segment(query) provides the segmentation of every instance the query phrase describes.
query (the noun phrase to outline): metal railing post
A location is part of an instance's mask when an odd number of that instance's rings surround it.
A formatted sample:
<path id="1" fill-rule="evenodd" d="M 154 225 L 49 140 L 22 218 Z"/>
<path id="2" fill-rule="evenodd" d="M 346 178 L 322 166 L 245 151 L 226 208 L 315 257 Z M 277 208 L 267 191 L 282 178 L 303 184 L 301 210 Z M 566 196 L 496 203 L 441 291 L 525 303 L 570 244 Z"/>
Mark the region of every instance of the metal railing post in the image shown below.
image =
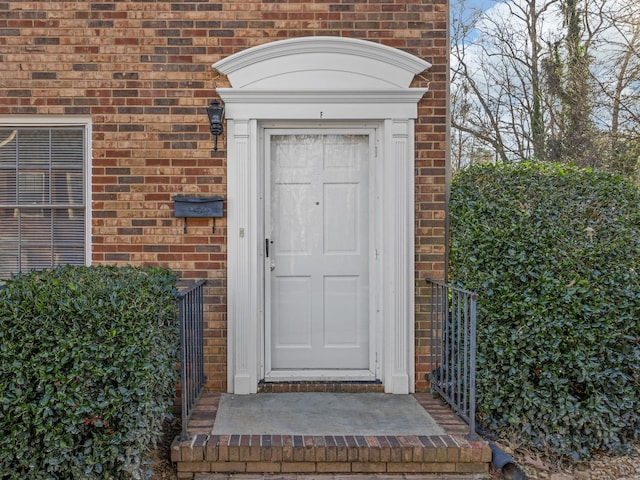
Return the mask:
<path id="1" fill-rule="evenodd" d="M 180 338 L 181 390 L 182 439 L 188 439 L 187 427 L 190 417 L 203 389 L 206 379 L 204 372 L 204 296 L 203 292 L 206 281 L 202 280 L 178 294 L 178 310 L 180 326 Z"/>
<path id="2" fill-rule="evenodd" d="M 437 392 L 469 426 L 469 438 L 476 438 L 476 415 L 476 322 L 477 294 L 448 284 L 427 279 L 430 289 L 431 367 L 430 384 L 431 390 Z"/>
<path id="3" fill-rule="evenodd" d="M 469 369 L 470 378 L 469 382 L 470 388 L 469 411 L 470 411 L 469 420 L 470 436 L 475 437 L 476 435 L 476 420 L 475 416 L 476 408 L 476 368 L 477 332 L 476 311 L 478 294 L 472 292 L 470 300 L 470 336 L 472 340 L 470 343 L 470 360 L 471 358 Z"/>

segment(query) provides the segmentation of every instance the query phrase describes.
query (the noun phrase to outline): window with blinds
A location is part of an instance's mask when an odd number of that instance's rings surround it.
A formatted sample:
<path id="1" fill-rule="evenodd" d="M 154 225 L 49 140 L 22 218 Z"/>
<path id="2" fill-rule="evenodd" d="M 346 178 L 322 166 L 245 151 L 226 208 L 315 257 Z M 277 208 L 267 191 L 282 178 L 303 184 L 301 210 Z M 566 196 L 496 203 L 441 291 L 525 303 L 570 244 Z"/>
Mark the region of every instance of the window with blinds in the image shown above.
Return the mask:
<path id="1" fill-rule="evenodd" d="M 84 126 L 36 127 L 13 127 L 0 126 L 0 279 L 7 278 L 12 274 L 51 267 L 61 264 L 85 264 L 86 235 L 85 174 L 86 165 L 85 154 L 86 135 Z"/>

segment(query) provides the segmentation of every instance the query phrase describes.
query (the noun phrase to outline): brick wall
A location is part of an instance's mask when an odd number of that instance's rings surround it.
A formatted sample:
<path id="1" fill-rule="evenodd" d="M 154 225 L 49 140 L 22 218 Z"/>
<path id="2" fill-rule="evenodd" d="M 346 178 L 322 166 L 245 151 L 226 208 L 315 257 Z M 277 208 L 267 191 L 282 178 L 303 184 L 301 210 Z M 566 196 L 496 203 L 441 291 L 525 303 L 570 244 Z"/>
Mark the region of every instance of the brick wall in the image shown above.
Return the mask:
<path id="1" fill-rule="evenodd" d="M 441 278 L 444 270 L 444 231 L 446 111 L 447 0 L 229 0 L 221 1 L 0 1 L 0 114 L 90 115 L 93 123 L 92 204 L 92 259 L 94 263 L 164 265 L 181 272 L 184 278 L 208 278 L 206 314 L 206 353 L 208 388 L 226 391 L 226 219 L 218 219 L 213 235 L 211 219 L 190 219 L 187 234 L 183 233 L 183 220 L 174 218 L 171 199 L 176 194 L 226 195 L 226 153 L 223 139 L 215 153 L 204 110 L 217 87 L 229 85 L 211 69 L 211 63 L 248 47 L 294 36 L 331 35 L 372 40 L 401 49 L 433 63 L 432 69 L 414 80 L 413 87 L 430 87 L 419 107 L 416 135 L 416 260 L 417 298 L 416 371 L 417 389 L 424 389 L 428 347 L 424 276 Z"/>

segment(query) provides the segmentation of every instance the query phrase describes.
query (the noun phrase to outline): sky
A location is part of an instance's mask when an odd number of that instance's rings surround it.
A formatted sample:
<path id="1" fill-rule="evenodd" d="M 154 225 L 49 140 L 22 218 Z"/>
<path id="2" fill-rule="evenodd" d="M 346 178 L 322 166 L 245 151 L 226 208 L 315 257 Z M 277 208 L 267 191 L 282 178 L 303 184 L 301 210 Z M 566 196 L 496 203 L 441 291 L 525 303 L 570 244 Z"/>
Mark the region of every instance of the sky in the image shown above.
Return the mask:
<path id="1" fill-rule="evenodd" d="M 483 9 L 489 8 L 491 6 L 496 3 L 496 0 L 469 0 L 469 4 L 472 5 L 476 6 Z"/>

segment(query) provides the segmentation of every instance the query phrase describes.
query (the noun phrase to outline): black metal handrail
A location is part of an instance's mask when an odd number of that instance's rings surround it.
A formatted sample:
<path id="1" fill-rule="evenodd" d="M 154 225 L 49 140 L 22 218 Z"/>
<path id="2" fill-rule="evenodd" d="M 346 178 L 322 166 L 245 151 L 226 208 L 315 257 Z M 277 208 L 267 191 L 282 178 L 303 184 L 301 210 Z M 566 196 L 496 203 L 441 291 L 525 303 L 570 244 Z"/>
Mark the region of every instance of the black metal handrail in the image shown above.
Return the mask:
<path id="1" fill-rule="evenodd" d="M 440 394 L 443 398 L 469 426 L 469 435 L 475 438 L 476 380 L 476 318 L 477 294 L 451 285 L 427 279 L 427 283 L 430 287 L 431 363 L 431 374 L 428 379 L 432 390 Z"/>
<path id="2" fill-rule="evenodd" d="M 188 437 L 187 430 L 189 419 L 203 389 L 206 379 L 204 371 L 204 343 L 203 339 L 204 321 L 204 290 L 205 280 L 202 280 L 179 293 L 178 298 L 180 326 L 181 354 L 181 388 L 182 440 Z"/>

